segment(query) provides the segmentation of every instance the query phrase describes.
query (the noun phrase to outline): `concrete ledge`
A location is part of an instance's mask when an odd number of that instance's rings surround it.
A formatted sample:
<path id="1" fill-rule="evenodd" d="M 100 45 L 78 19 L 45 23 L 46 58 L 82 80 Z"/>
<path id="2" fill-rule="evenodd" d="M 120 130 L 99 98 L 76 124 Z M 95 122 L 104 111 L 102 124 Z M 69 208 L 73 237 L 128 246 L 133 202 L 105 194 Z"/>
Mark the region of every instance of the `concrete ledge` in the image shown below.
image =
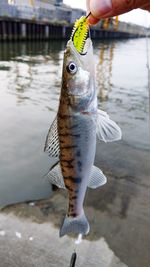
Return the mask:
<path id="1" fill-rule="evenodd" d="M 58 236 L 58 229 L 54 228 L 51 223 L 44 223 L 40 224 L 33 222 L 28 219 L 21 219 L 11 214 L 4 214 L 0 214 L 0 262 L 0 266 L 7 267 L 49 267 L 47 266 L 54 267 L 64 267 L 69 266 L 70 259 L 75 247 L 73 238 L 65 237 L 60 239 Z M 108 246 L 104 238 L 99 239 L 101 240 L 91 242 L 86 240 L 85 240 L 78 246 L 77 251 L 78 257 L 76 266 L 81 267 L 127 267 L 127 265 L 123 264 L 115 255 L 111 249 Z"/>

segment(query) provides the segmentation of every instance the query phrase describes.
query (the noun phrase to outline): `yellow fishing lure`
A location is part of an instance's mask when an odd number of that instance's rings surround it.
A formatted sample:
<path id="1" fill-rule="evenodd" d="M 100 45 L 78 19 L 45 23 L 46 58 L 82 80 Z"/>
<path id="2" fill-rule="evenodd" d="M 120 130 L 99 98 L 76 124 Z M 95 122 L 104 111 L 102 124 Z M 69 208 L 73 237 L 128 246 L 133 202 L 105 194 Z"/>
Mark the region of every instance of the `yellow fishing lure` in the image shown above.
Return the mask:
<path id="1" fill-rule="evenodd" d="M 75 47 L 78 52 L 81 53 L 83 52 L 85 41 L 87 37 L 89 29 L 88 20 L 87 22 L 87 17 L 83 16 L 79 19 L 75 21 L 77 22 L 75 22 L 71 37 L 71 41 L 72 40 Z"/>

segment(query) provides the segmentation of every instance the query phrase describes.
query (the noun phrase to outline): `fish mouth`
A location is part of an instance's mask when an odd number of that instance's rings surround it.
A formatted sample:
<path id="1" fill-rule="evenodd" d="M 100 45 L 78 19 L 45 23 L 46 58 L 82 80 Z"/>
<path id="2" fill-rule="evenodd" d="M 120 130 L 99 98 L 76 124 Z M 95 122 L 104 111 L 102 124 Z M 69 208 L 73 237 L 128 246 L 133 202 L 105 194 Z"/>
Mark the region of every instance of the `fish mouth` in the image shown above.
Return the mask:
<path id="1" fill-rule="evenodd" d="M 73 88 L 73 92 L 71 89 L 68 93 L 68 94 L 71 98 L 73 96 L 77 99 L 83 97 L 87 95 L 89 90 L 89 86 L 88 81 L 92 79 L 93 76 L 94 78 L 94 64 L 91 64 L 93 60 L 93 49 L 92 42 L 90 38 L 87 38 L 85 41 L 84 45 L 84 49 L 82 53 L 78 52 L 76 49 L 72 40 L 69 40 L 67 44 L 66 50 L 66 56 L 70 54 L 73 60 L 76 64 L 78 68 L 78 69 L 82 70 L 83 76 L 83 78 L 87 84 L 86 86 L 82 86 L 81 84 L 82 90 L 79 90 L 79 88 Z M 84 87 L 84 91 L 83 89 Z"/>
<path id="2" fill-rule="evenodd" d="M 67 45 L 67 49 L 68 51 L 73 57 L 78 67 L 80 67 L 85 70 L 94 75 L 94 64 L 90 64 L 93 62 L 93 48 L 91 39 L 89 37 L 85 40 L 84 49 L 82 53 L 79 53 L 74 46 L 74 44 L 72 40 L 69 41 Z"/>

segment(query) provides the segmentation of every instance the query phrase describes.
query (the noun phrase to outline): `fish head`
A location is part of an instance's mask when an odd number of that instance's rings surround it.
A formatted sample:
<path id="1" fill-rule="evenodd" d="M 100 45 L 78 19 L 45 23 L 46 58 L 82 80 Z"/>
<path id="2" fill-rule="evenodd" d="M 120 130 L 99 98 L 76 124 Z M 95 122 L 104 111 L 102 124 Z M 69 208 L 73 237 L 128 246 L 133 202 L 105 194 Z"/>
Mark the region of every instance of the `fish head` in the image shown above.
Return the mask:
<path id="1" fill-rule="evenodd" d="M 92 42 L 90 38 L 88 38 L 85 42 L 83 53 L 79 53 L 74 46 L 72 39 L 68 41 L 64 55 L 63 74 L 63 78 L 62 80 L 63 84 L 62 88 L 63 88 L 65 94 L 71 98 L 71 97 L 78 98 L 78 99 L 91 94 L 92 89 L 93 91 L 94 77 L 94 70 L 93 53 L 93 49 Z"/>

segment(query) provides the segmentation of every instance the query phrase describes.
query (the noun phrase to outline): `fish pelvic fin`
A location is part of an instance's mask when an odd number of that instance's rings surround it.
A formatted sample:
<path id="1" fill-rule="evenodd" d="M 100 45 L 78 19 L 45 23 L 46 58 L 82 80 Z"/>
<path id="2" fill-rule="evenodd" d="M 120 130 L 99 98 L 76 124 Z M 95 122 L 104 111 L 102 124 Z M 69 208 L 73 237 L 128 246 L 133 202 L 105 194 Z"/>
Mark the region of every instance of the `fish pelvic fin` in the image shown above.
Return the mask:
<path id="1" fill-rule="evenodd" d="M 90 229 L 90 227 L 87 219 L 83 211 L 83 214 L 75 217 L 67 216 L 67 214 L 63 221 L 62 226 L 61 225 L 59 236 L 61 237 L 70 233 L 72 233 L 86 235 L 89 233 Z"/>
<path id="2" fill-rule="evenodd" d="M 59 189 L 60 188 L 66 189 L 63 176 L 61 171 L 61 167 L 59 161 L 55 166 L 51 168 L 51 169 L 46 176 L 48 180 L 52 184 L 56 185 Z M 88 187 L 94 189 L 98 187 L 102 186 L 107 183 L 107 179 L 103 173 L 98 167 L 94 166 L 92 166 L 92 168 L 91 173 L 89 178 Z"/>

